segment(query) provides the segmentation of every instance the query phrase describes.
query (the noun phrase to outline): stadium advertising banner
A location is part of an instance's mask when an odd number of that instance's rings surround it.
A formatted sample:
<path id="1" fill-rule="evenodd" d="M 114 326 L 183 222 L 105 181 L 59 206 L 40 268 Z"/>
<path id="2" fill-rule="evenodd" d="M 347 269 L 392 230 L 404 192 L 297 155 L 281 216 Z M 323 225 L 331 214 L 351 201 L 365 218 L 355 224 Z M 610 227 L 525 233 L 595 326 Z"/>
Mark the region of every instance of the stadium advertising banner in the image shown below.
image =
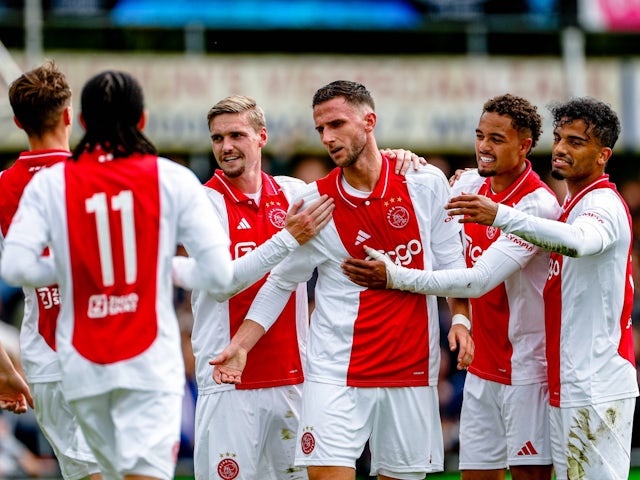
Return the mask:
<path id="1" fill-rule="evenodd" d="M 349 79 L 363 82 L 373 93 L 378 115 L 378 142 L 381 147 L 389 146 L 410 148 L 416 151 L 473 152 L 474 132 L 483 103 L 492 96 L 508 92 L 524 96 L 537 105 L 546 123 L 539 151 L 550 150 L 551 132 L 546 105 L 553 101 L 566 99 L 568 89 L 567 78 L 561 58 L 540 58 L 385 56 L 288 55 L 209 55 L 205 56 L 120 54 L 87 54 L 47 52 L 46 57 L 54 59 L 69 78 L 74 92 L 74 108 L 77 113 L 82 85 L 90 76 L 104 69 L 121 69 L 133 73 L 144 86 L 149 117 L 146 133 L 163 152 L 209 152 L 210 146 L 206 117 L 208 109 L 222 97 L 232 94 L 244 94 L 254 97 L 265 110 L 270 134 L 269 148 L 284 154 L 300 150 L 322 150 L 312 119 L 311 101 L 316 88 L 336 79 Z M 623 116 L 640 112 L 636 93 L 640 88 L 639 64 L 614 59 L 595 59 L 586 61 L 586 93 L 606 101 Z M 0 85 L 0 98 L 4 99 L 0 128 L 4 151 L 25 149 L 26 140 L 7 114 L 6 85 Z M 633 150 L 640 151 L 640 134 L 634 118 L 627 123 L 635 126 L 633 133 L 622 138 Z M 81 127 L 75 124 L 72 145 L 80 138 Z M 634 99 L 632 105 L 625 104 L 630 98 L 623 98 L 623 92 Z M 22 66 L 20 55 L 14 55 L 18 64 Z"/>

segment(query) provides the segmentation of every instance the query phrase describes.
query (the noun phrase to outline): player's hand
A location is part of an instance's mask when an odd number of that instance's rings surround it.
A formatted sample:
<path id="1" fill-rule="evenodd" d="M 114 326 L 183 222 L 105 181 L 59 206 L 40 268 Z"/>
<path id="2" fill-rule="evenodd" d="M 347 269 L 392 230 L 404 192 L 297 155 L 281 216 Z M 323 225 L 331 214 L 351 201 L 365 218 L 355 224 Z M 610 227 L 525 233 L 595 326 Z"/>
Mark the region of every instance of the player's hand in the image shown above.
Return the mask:
<path id="1" fill-rule="evenodd" d="M 457 361 L 457 369 L 462 370 L 467 369 L 471 363 L 474 357 L 475 346 L 470 332 L 464 325 L 458 324 L 451 327 L 447 337 L 449 343 L 449 347 L 452 352 L 458 350 Z"/>
<path id="2" fill-rule="evenodd" d="M 346 258 L 341 266 L 343 271 L 350 280 L 358 285 L 373 289 L 383 289 L 387 288 L 388 277 L 386 265 L 383 261 L 377 260 L 364 260 L 352 258 Z"/>
<path id="3" fill-rule="evenodd" d="M 237 344 L 231 343 L 223 350 L 223 352 L 213 359 L 209 361 L 209 364 L 214 366 L 212 377 L 217 384 L 227 383 L 228 384 L 240 384 L 242 373 L 246 365 L 247 351 Z"/>
<path id="4" fill-rule="evenodd" d="M 471 167 L 467 167 L 469 168 L 460 169 L 456 169 L 453 175 L 450 177 L 449 182 L 450 186 L 453 186 L 460 177 L 463 172 L 474 169 Z"/>
<path id="5" fill-rule="evenodd" d="M 28 386 L 26 382 L 20 374 L 15 370 L 11 372 L 4 372 L 0 373 L 0 408 L 18 414 L 27 412 L 27 405 L 34 409 L 34 404 L 32 396 Z"/>
<path id="6" fill-rule="evenodd" d="M 397 174 L 405 175 L 410 166 L 413 166 L 414 170 L 419 170 L 420 166 L 428 163 L 426 159 L 408 150 L 400 149 L 381 149 L 381 152 L 392 159 L 396 159 L 394 171 Z"/>
<path id="7" fill-rule="evenodd" d="M 309 205 L 309 207 L 301 211 L 304 200 L 300 199 L 291 206 L 286 218 L 285 227 L 298 242 L 301 246 L 316 235 L 330 220 L 334 209 L 335 209 L 334 200 L 325 194 Z"/>
<path id="8" fill-rule="evenodd" d="M 490 226 L 493 224 L 498 211 L 498 204 L 494 202 L 484 195 L 475 195 L 464 194 L 450 199 L 445 208 L 447 209 L 450 216 L 460 215 L 461 217 L 458 221 L 461 223 L 478 223 Z"/>

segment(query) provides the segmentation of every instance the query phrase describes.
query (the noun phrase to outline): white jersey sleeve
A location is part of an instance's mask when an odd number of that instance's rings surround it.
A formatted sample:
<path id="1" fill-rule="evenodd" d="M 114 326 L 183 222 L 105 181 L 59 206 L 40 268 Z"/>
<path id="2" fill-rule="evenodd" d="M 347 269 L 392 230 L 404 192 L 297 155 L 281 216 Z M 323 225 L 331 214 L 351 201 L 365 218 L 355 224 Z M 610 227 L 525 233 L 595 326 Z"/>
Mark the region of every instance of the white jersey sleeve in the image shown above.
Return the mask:
<path id="1" fill-rule="evenodd" d="M 24 191 L 17 211 L 5 239 L 0 272 L 5 281 L 11 284 L 32 287 L 40 287 L 52 284 L 57 282 L 54 264 L 51 256 L 45 257 L 41 255 L 43 250 L 49 243 L 49 234 L 46 222 L 47 215 L 42 207 L 46 202 L 42 196 L 43 189 L 38 186 L 47 169 L 36 174 L 26 187 Z"/>
<path id="2" fill-rule="evenodd" d="M 12 285 L 29 287 L 33 288 L 42 287 L 56 283 L 57 279 L 54 262 L 52 256 L 43 256 L 35 253 L 35 251 L 22 245 L 15 243 L 10 243 L 2 260 L 1 275 L 7 283 Z"/>
<path id="3" fill-rule="evenodd" d="M 326 225 L 315 238 L 298 248 L 275 267 L 256 296 L 246 317 L 258 323 L 267 331 L 278 317 L 284 308 L 292 291 L 294 291 L 299 283 L 307 282 L 311 278 L 315 266 L 327 260 L 328 254 L 322 250 L 321 243 L 318 239 L 334 231 Z M 304 198 L 304 205 L 308 205 L 317 199 L 319 195 L 316 186 L 310 186 L 302 190 L 292 201 L 292 204 L 300 198 Z"/>
<path id="4" fill-rule="evenodd" d="M 449 269 L 436 271 L 425 271 L 397 266 L 393 278 L 394 288 L 423 294 L 464 298 L 477 298 L 492 290 L 515 272 L 521 268 L 518 262 L 497 249 L 488 248 L 478 260 L 472 268 Z"/>
<path id="5" fill-rule="evenodd" d="M 222 303 L 253 284 L 267 273 L 292 251 L 300 245 L 288 231 L 283 229 L 268 240 L 244 256 L 234 259 L 232 263 L 233 269 L 233 276 L 230 285 L 222 289 L 212 289 L 208 291 L 216 301 Z M 195 283 L 193 276 L 195 261 L 191 258 L 176 256 L 173 260 L 173 276 L 175 284 L 185 289 L 195 289 Z"/>
<path id="6" fill-rule="evenodd" d="M 398 268 L 394 275 L 394 287 L 412 292 L 436 295 L 475 298 L 482 296 L 493 289 L 520 269 L 525 268 L 538 252 L 539 248 L 503 232 L 498 239 L 485 250 L 471 268 L 433 271 L 423 271 Z M 560 214 L 560 207 L 545 189 L 537 189 L 521 199 L 513 209 L 544 218 L 557 218 Z M 463 173 L 452 188 L 452 196 L 464 193 L 476 193 L 486 179 L 480 176 L 475 169 Z"/>
<path id="7" fill-rule="evenodd" d="M 526 240 L 547 250 L 571 257 L 579 257 L 597 254 L 603 251 L 616 238 L 608 226 L 614 224 L 613 220 L 606 222 L 601 222 L 598 218 L 610 218 L 610 213 L 604 208 L 594 205 L 589 206 L 592 214 L 586 212 L 577 217 L 572 224 L 541 218 L 518 211 L 513 208 L 503 205 L 499 205 L 497 215 L 492 225 L 519 236 Z"/>
<path id="8" fill-rule="evenodd" d="M 178 204 L 181 209 L 177 217 L 179 222 L 177 232 L 177 241 L 183 245 L 195 262 L 190 268 L 190 281 L 192 288 L 215 289 L 223 289 L 228 287 L 233 274 L 229 246 L 230 241 L 213 208 L 206 196 L 197 177 L 189 170 L 182 168 L 174 168 L 178 165 L 166 159 L 159 159 L 162 163 L 164 168 L 162 172 L 165 177 L 175 177 L 175 181 L 183 182 L 184 188 L 178 193 L 189 196 Z"/>

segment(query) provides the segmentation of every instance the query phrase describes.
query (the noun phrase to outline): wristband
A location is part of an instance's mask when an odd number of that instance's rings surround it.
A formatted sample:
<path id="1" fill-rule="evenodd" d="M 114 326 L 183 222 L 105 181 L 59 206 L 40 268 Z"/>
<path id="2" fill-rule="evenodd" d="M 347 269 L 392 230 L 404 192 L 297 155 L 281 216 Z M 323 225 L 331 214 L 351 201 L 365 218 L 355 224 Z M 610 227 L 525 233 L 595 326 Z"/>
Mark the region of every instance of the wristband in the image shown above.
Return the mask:
<path id="1" fill-rule="evenodd" d="M 456 314 L 452 316 L 451 326 L 458 325 L 462 325 L 466 327 L 470 332 L 471 328 L 471 321 L 464 315 L 460 314 Z"/>

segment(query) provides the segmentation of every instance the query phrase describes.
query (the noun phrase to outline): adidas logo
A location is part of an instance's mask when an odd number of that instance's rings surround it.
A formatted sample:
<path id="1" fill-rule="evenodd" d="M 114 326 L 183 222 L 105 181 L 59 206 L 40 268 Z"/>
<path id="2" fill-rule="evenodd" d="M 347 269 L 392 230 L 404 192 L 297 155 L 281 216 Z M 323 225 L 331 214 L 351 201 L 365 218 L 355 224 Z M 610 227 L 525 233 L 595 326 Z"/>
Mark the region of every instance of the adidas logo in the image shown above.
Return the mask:
<path id="1" fill-rule="evenodd" d="M 248 221 L 243 217 L 238 224 L 237 227 L 238 230 L 245 229 L 250 229 L 251 227 Z"/>
<path id="2" fill-rule="evenodd" d="M 365 232 L 361 230 L 359 230 L 357 234 L 355 245 L 357 246 L 362 244 L 363 243 L 367 240 L 371 238 L 371 235 L 370 235 Z"/>
<path id="3" fill-rule="evenodd" d="M 523 447 L 518 451 L 517 455 L 520 456 L 528 456 L 537 455 L 538 453 L 531 442 L 527 441 Z"/>

